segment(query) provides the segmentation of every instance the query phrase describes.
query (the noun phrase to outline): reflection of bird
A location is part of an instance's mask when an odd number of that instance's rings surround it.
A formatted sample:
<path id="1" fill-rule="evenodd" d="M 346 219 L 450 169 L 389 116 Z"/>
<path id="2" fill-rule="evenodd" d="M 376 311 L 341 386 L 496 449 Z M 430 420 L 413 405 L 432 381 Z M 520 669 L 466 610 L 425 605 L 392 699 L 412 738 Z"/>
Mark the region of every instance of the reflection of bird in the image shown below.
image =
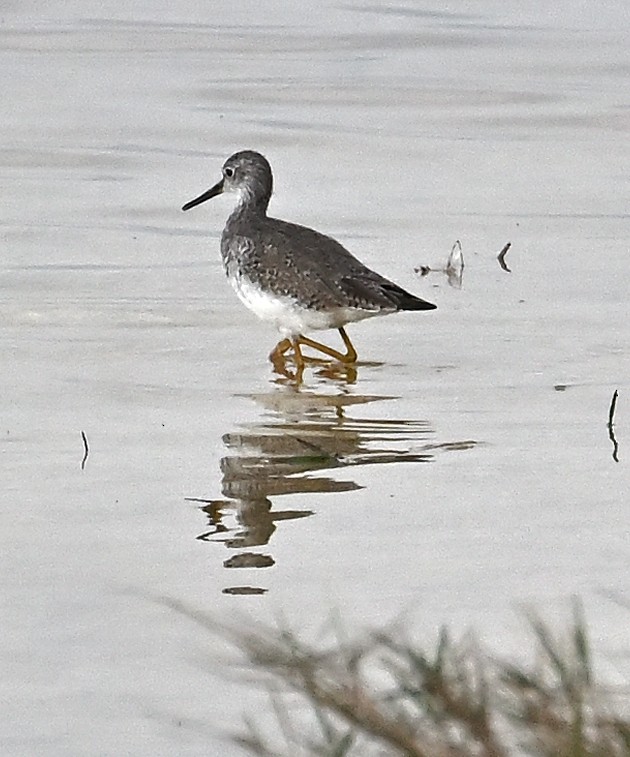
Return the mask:
<path id="1" fill-rule="evenodd" d="M 275 324 L 283 337 L 270 356 L 275 365 L 281 364 L 291 347 L 298 370 L 304 366 L 301 345 L 308 346 L 344 363 L 355 363 L 357 354 L 344 328 L 346 324 L 375 316 L 406 310 L 431 310 L 436 306 L 415 296 L 366 267 L 335 240 L 309 228 L 268 217 L 267 210 L 272 192 L 273 179 L 269 163 L 261 154 L 251 151 L 234 153 L 223 165 L 221 181 L 182 208 L 187 210 L 223 192 L 235 192 L 239 199 L 237 207 L 228 218 L 221 240 L 221 253 L 228 278 L 243 303 L 262 319 Z M 346 349 L 343 353 L 304 336 L 304 332 L 332 328 L 338 329 Z"/>

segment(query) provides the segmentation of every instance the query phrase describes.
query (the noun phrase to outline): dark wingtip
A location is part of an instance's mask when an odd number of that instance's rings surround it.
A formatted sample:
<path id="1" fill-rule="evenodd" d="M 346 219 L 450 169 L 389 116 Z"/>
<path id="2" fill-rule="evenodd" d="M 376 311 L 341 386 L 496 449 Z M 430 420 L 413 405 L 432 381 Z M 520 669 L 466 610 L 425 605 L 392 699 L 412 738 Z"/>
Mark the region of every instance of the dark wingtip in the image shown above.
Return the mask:
<path id="1" fill-rule="evenodd" d="M 414 295 L 402 288 L 392 282 L 388 282 L 381 287 L 390 299 L 395 305 L 397 309 L 403 311 L 407 310 L 409 311 L 432 310 L 437 308 L 437 306 Z"/>
<path id="2" fill-rule="evenodd" d="M 416 311 L 437 309 L 437 305 L 413 296 L 408 297 L 410 298 L 404 300 L 399 303 L 399 309 L 402 310 Z"/>

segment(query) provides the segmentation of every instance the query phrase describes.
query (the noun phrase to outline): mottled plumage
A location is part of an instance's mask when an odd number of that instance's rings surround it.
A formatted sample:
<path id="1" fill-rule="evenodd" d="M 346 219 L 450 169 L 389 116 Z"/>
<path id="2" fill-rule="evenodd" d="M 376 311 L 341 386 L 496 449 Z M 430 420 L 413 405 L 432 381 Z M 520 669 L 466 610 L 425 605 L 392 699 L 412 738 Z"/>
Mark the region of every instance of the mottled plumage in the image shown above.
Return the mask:
<path id="1" fill-rule="evenodd" d="M 239 202 L 227 221 L 221 240 L 221 253 L 227 276 L 241 300 L 261 318 L 274 324 L 285 338 L 272 353 L 272 358 L 280 358 L 293 345 L 297 364 L 303 363 L 299 344 L 306 344 L 345 362 L 355 362 L 356 355 L 343 328 L 347 323 L 403 310 L 430 310 L 436 306 L 413 295 L 365 266 L 337 241 L 309 228 L 266 216 L 274 182 L 270 166 L 262 155 L 253 151 L 241 151 L 228 158 L 223 167 L 223 177 L 216 185 L 182 208 L 186 210 L 225 191 L 239 195 Z M 338 328 L 349 351 L 345 355 L 304 337 L 303 331 Z"/>

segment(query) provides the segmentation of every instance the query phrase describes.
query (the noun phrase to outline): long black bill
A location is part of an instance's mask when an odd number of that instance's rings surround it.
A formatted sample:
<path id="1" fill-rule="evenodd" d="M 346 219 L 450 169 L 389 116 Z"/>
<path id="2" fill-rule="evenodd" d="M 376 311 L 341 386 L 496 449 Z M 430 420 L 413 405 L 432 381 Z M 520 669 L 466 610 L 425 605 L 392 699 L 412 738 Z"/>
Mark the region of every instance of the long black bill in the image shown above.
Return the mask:
<path id="1" fill-rule="evenodd" d="M 222 180 L 202 194 L 198 197 L 190 201 L 183 205 L 182 210 L 185 211 L 190 209 L 222 193 L 224 188 L 223 178 Z"/>

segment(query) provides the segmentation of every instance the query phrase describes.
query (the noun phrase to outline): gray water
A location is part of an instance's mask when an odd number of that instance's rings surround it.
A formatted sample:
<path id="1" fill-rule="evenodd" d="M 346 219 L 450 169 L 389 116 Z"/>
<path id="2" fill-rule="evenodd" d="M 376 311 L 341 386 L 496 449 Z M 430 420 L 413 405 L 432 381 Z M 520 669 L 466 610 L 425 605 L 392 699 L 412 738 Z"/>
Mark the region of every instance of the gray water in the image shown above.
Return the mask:
<path id="1" fill-rule="evenodd" d="M 413 634 L 429 643 L 444 622 L 457 633 L 471 627 L 491 649 L 523 653 L 523 605 L 560 621 L 573 594 L 582 597 L 606 678 L 628 683 L 618 652 L 627 650 L 628 615 L 609 595 L 626 596 L 629 558 L 629 280 L 630 35 L 624 2 L 519 2 L 282 4 L 159 2 L 5 3 L 0 28 L 2 239 L 0 290 L 2 517 L 2 755 L 158 755 L 241 754 L 219 734 L 239 727 L 242 712 L 265 718 L 267 699 L 219 672 L 224 645 L 153 598 L 170 596 L 225 620 L 284 618 L 308 637 L 338 610 L 349 632 L 407 613 Z M 223 159 L 240 148 L 258 149 L 271 160 L 277 185 L 271 213 L 331 233 L 371 266 L 438 306 L 438 311 L 377 319 L 349 328 L 362 361 L 355 376 L 309 369 L 299 390 L 277 379 L 266 358 L 277 336 L 242 307 L 224 279 L 217 242 L 231 203 L 223 197 L 184 215 L 179 207 L 217 180 Z M 457 238 L 466 263 L 460 288 L 438 271 L 422 278 L 415 267 L 441 268 Z M 619 391 L 614 430 L 617 452 L 606 428 L 613 390 Z M 506 272 L 495 257 L 509 240 Z"/>

